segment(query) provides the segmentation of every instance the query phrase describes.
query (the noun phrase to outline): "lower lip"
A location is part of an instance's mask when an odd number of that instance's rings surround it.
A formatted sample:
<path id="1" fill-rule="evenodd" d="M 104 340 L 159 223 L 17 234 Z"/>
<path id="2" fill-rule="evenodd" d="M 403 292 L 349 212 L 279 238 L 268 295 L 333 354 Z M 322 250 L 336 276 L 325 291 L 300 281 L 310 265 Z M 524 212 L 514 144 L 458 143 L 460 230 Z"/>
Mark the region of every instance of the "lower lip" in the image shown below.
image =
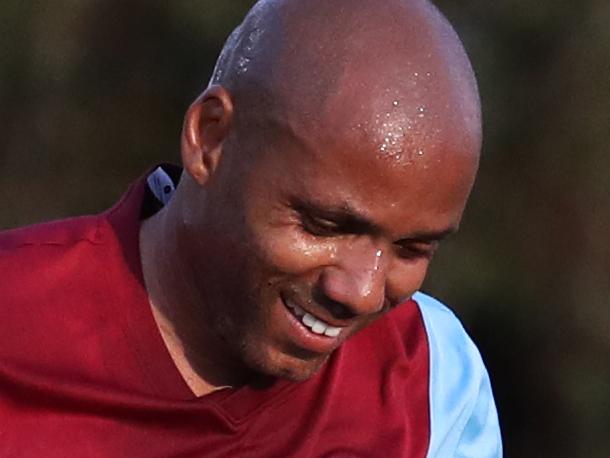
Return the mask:
<path id="1" fill-rule="evenodd" d="M 297 346 L 310 351 L 323 354 L 332 352 L 338 345 L 341 337 L 344 331 L 343 331 L 336 337 L 327 337 L 329 336 L 315 334 L 302 324 L 300 320 L 294 316 L 283 300 L 282 301 L 284 314 L 287 316 L 287 320 L 289 327 L 288 331 L 292 339 Z"/>

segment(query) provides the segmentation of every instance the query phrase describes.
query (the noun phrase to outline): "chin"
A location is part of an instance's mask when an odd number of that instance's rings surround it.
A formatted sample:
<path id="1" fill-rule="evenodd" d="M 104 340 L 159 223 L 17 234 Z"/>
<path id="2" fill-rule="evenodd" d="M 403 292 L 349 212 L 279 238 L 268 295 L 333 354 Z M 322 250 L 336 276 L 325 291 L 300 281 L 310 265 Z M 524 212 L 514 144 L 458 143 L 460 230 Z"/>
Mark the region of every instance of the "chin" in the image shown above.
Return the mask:
<path id="1" fill-rule="evenodd" d="M 269 351 L 256 355 L 252 358 L 247 358 L 246 363 L 256 372 L 269 377 L 285 379 L 295 382 L 302 382 L 314 376 L 319 371 L 329 358 L 329 355 L 293 354 L 288 354 L 277 351 Z"/>
<path id="2" fill-rule="evenodd" d="M 314 367 L 310 364 L 305 367 L 288 367 L 280 368 L 278 375 L 275 377 L 286 379 L 295 382 L 302 382 L 307 380 L 317 374 L 323 365 L 327 358 L 325 358 L 324 361 L 317 363 Z"/>

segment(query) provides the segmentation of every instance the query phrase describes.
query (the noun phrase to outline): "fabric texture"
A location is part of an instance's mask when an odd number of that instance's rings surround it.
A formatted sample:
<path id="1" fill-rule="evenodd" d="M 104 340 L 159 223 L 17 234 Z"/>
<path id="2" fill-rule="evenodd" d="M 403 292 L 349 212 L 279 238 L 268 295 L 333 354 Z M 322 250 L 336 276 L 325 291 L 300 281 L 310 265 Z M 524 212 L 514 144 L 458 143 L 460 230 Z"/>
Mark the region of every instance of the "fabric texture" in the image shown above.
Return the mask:
<path id="1" fill-rule="evenodd" d="M 0 457 L 73 457 L 360 457 L 491 456 L 493 432 L 498 428 L 487 376 L 478 353 L 464 332 L 447 333 L 460 324 L 424 295 L 417 295 L 345 343 L 316 376 L 302 384 L 279 380 L 270 386 L 227 389 L 196 399 L 174 365 L 154 322 L 143 283 L 138 244 L 140 219 L 161 208 L 148 200 L 156 194 L 146 186 L 146 177 L 138 181 L 115 207 L 101 215 L 76 218 L 0 233 Z M 452 377 L 439 384 L 448 366 Z"/>
<path id="2" fill-rule="evenodd" d="M 421 293 L 417 293 L 413 298 L 418 304 L 424 319 L 428 341 L 430 360 L 429 388 L 431 433 L 428 457 L 459 457 L 496 458 L 502 456 L 502 443 L 495 404 L 488 375 L 478 350 L 453 313 L 439 301 Z"/>

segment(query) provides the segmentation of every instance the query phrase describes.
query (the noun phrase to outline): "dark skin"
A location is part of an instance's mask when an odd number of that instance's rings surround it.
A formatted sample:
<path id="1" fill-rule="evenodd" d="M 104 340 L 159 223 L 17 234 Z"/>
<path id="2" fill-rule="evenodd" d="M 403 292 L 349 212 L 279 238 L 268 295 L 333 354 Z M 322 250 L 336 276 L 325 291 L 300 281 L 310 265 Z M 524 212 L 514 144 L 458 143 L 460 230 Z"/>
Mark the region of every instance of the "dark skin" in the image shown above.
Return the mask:
<path id="1" fill-rule="evenodd" d="M 381 12 L 377 1 L 304 2 L 289 0 L 265 2 L 245 21 L 218 77 L 187 111 L 182 139 L 183 178 L 169 206 L 144 223 L 141 231 L 142 265 L 153 313 L 175 365 L 195 395 L 201 396 L 223 386 L 238 386 L 266 376 L 305 380 L 318 371 L 334 350 L 354 334 L 408 298 L 421 286 L 431 259 L 440 241 L 457 230 L 477 170 L 480 136 L 478 97 L 472 73 L 457 37 L 436 11 L 425 2 L 391 0 Z M 302 324 L 294 306 L 324 323 L 333 335 L 318 335 Z"/>

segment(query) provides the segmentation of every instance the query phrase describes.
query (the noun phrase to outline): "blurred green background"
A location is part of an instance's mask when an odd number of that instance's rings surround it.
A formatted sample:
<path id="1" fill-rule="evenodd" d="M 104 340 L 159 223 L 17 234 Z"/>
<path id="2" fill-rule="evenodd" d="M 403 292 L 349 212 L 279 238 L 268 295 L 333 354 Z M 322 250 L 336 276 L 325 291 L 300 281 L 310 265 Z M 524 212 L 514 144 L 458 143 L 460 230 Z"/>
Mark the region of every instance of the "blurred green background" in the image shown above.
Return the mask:
<path id="1" fill-rule="evenodd" d="M 497 398 L 507 457 L 610 457 L 610 161 L 608 153 L 610 109 L 610 3 L 603 0 L 495 0 L 438 0 L 437 5 L 447 14 L 464 40 L 478 74 L 485 115 L 485 144 L 480 176 L 460 234 L 440 251 L 425 288 L 455 307 L 479 345 L 490 370 Z M 42 220 L 102 210 L 112 204 L 131 181 L 155 161 L 179 161 L 179 135 L 184 110 L 206 84 L 221 44 L 253 1 L 174 0 L 170 2 L 135 0 L 2 0 L 0 6 L 0 229 Z"/>

